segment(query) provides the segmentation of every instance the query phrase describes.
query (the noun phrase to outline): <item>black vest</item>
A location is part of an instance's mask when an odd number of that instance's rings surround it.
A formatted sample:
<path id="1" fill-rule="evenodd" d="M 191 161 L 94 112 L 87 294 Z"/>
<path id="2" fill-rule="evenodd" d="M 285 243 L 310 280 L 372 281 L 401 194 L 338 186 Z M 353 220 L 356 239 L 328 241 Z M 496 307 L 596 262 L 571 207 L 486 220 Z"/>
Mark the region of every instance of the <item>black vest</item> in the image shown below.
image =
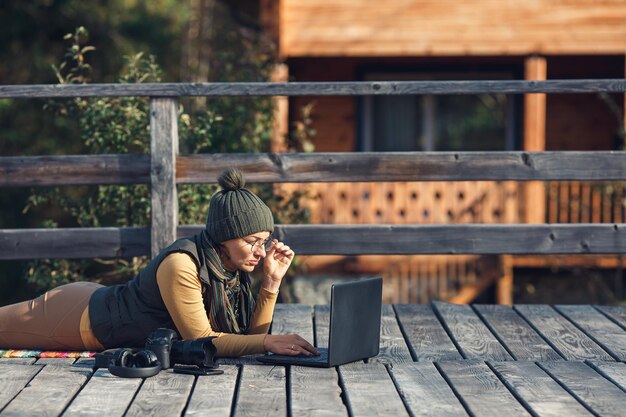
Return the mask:
<path id="1" fill-rule="evenodd" d="M 160 294 L 156 278 L 157 269 L 165 257 L 174 252 L 181 252 L 189 254 L 197 264 L 204 295 L 209 278 L 200 244 L 201 236 L 197 235 L 190 238 L 179 239 L 163 250 L 132 280 L 125 284 L 99 288 L 91 297 L 89 303 L 89 316 L 92 330 L 98 340 L 105 348 L 132 347 L 144 347 L 146 339 L 153 331 L 160 327 L 176 329 Z"/>

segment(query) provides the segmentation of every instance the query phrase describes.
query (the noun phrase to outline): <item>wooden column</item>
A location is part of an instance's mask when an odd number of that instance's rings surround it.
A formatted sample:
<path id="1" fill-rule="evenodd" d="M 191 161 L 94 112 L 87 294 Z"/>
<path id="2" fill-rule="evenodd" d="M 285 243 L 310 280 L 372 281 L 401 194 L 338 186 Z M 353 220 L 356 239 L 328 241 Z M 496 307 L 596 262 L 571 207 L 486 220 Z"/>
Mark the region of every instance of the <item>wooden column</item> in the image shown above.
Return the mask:
<path id="1" fill-rule="evenodd" d="M 152 257 L 156 256 L 160 250 L 169 245 L 176 239 L 176 230 L 178 223 L 178 209 L 176 179 L 176 157 L 179 147 L 177 119 L 177 100 L 170 98 L 152 98 L 150 106 L 151 154 L 151 251 Z"/>
<path id="2" fill-rule="evenodd" d="M 260 12 L 259 20 L 264 33 L 271 41 L 275 43 L 277 47 L 279 46 L 280 26 L 280 0 L 259 0 L 259 14 Z"/>
<path id="3" fill-rule="evenodd" d="M 283 152 L 287 151 L 286 136 L 289 132 L 289 111 L 289 101 L 287 96 L 273 96 L 274 110 L 274 122 L 271 143 L 271 152 Z M 272 82 L 288 82 L 288 67 L 284 64 L 277 64 L 274 68 L 272 75 Z"/>
<path id="4" fill-rule="evenodd" d="M 524 150 L 529 151 L 544 151 L 546 148 L 546 94 L 526 94 L 524 98 L 525 100 L 524 113 Z M 546 199 L 545 186 L 543 182 L 528 182 L 525 187 L 525 222 L 534 224 L 541 223 L 545 223 L 546 209 L 545 211 Z M 547 80 L 547 65 L 545 57 L 534 56 L 526 58 L 525 65 L 525 80 Z"/>
<path id="5" fill-rule="evenodd" d="M 498 304 L 511 305 L 513 304 L 513 270 L 512 255 L 502 255 L 500 258 L 500 274 L 496 281 L 496 301 Z"/>

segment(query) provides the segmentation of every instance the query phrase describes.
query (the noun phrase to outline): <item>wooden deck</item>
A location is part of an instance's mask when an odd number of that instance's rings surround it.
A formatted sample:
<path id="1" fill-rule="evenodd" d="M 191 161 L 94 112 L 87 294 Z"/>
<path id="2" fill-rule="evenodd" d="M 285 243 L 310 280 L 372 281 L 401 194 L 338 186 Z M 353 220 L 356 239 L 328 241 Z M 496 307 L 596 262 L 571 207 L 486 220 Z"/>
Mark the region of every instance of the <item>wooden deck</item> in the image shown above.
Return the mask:
<path id="1" fill-rule="evenodd" d="M 457 305 L 435 303 L 431 305 L 385 305 L 383 311 L 380 354 L 366 363 L 355 363 L 328 369 L 258 365 L 253 358 L 221 361 L 224 375 L 204 377 L 174 374 L 170 370 L 148 379 L 123 379 L 112 376 L 107 370 L 92 371 L 93 360 L 43 359 L 0 359 L 0 415 L 108 415 L 208 415 L 215 416 L 246 415 L 320 416 L 405 415 L 496 416 L 507 415 L 574 416 L 583 415 L 624 416 L 626 403 L 626 307 L 521 305 L 512 308 L 498 305 Z M 322 347 L 328 343 L 328 306 L 277 305 L 272 333 L 297 332 Z"/>

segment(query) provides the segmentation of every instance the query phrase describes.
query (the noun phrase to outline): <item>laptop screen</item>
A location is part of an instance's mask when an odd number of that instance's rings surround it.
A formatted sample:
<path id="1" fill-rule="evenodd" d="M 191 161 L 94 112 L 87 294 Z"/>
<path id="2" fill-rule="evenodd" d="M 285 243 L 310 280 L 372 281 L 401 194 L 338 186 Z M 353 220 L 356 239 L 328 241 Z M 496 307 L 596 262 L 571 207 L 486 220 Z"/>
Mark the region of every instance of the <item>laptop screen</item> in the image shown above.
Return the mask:
<path id="1" fill-rule="evenodd" d="M 382 302 L 382 278 L 377 277 L 337 284 L 333 285 L 331 292 L 331 300 L 329 346 L 329 361 L 331 366 L 368 358 L 377 355 L 379 351 Z"/>

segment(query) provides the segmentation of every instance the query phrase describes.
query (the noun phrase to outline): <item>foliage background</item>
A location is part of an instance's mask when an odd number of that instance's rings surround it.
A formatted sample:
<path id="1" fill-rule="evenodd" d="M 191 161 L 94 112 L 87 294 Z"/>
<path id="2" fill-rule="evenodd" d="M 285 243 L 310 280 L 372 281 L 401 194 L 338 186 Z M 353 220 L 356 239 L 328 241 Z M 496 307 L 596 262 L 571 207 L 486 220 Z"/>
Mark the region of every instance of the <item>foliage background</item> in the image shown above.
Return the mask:
<path id="1" fill-rule="evenodd" d="M 245 0 L 226 4 L 215 0 L 156 0 L 116 0 L 107 2 L 66 0 L 36 0 L 31 2 L 7 1 L 0 3 L 0 57 L 6 65 L 0 66 L 0 76 L 3 84 L 41 84 L 48 83 L 194 81 L 267 81 L 276 61 L 273 45 L 259 34 L 256 2 Z M 144 98 L 80 99 L 65 100 L 0 100 L 0 155 L 32 155 L 98 153 L 146 153 L 149 146 L 148 100 Z M 149 193 L 146 186 L 101 186 L 97 187 L 63 187 L 55 189 L 4 189 L 0 196 L 0 228 L 53 227 L 145 226 L 149 224 Z M 180 153 L 268 151 L 271 137 L 273 102 L 267 98 L 182 99 L 179 114 Z M 87 278 L 108 284 L 123 281 L 133 276 L 147 259 L 127 260 L 46 260 L 28 263 L 13 261 L 0 263 L 1 305 L 32 296 L 59 284 Z M 179 186 L 180 223 L 203 223 L 214 187 L 198 185 Z M 274 208 L 278 222 L 307 221 L 307 213 L 300 208 L 297 196 L 276 196 L 271 186 L 251 187 Z M 295 127 L 290 143 L 302 149 L 313 132 L 307 127 L 310 120 L 306 116 Z M 190 39 L 197 13 L 210 13 L 211 30 L 201 39 Z M 207 42 L 210 46 L 206 66 L 199 70 L 192 62 L 194 44 L 205 51 Z"/>

